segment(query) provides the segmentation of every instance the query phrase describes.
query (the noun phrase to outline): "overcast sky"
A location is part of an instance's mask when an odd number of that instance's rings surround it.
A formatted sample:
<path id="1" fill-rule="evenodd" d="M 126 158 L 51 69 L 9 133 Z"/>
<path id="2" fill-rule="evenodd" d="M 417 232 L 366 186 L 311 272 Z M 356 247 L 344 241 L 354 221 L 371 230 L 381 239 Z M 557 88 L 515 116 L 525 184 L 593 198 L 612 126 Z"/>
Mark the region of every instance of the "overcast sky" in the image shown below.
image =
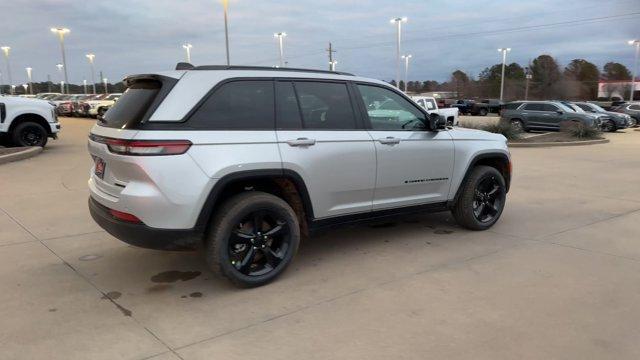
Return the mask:
<path id="1" fill-rule="evenodd" d="M 508 0 L 486 1 L 428 0 L 230 0 L 229 20 L 232 64 L 273 66 L 278 63 L 278 47 L 272 33 L 282 31 L 287 32 L 284 53 L 290 67 L 328 68 L 326 46 L 330 40 L 336 50 L 337 69 L 386 80 L 395 78 L 395 28 L 389 21 L 391 17 L 406 16 L 408 20 L 403 29 L 403 52 L 412 54 L 409 79 L 446 81 L 453 70 L 460 69 L 475 76 L 484 68 L 500 61 L 499 47 L 512 47 L 507 60 L 525 65 L 529 60 L 542 53 L 556 57 L 563 65 L 575 58 L 584 58 L 601 66 L 608 61 L 618 61 L 632 68 L 634 54 L 632 47 L 626 44 L 629 39 L 640 38 L 640 0 Z M 44 81 L 49 73 L 54 81 L 61 80 L 54 65 L 61 62 L 59 44 L 48 28 L 62 26 L 72 29 L 66 40 L 69 76 L 72 83 L 81 83 L 83 79 L 90 79 L 90 71 L 84 53 L 96 53 L 96 66 L 110 81 L 122 79 L 125 75 L 171 69 L 186 56 L 181 44 L 187 42 L 193 44 L 192 61 L 195 65 L 225 63 L 222 4 L 220 0 L 107 0 L 1 0 L 0 5 L 0 45 L 12 47 L 10 58 L 14 83 L 26 82 L 26 66 L 34 68 L 34 81 Z M 3 61 L 0 68 L 4 76 L 7 70 Z"/>

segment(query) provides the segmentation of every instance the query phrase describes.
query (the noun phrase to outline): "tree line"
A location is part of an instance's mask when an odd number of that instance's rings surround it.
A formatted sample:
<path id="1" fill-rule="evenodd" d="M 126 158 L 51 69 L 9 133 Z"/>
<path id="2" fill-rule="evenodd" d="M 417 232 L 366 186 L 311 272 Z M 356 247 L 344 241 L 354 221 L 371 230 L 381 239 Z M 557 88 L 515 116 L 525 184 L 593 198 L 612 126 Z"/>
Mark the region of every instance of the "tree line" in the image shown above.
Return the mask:
<path id="1" fill-rule="evenodd" d="M 607 62 L 601 70 L 594 64 L 584 59 L 573 59 L 563 69 L 558 61 L 551 56 L 545 54 L 537 57 L 525 67 L 515 62 L 505 66 L 504 100 L 524 99 L 526 90 L 526 74 L 530 74 L 528 95 L 528 99 L 543 99 L 596 100 L 598 93 L 598 84 L 600 80 L 615 81 L 630 81 L 632 76 L 628 68 L 622 64 L 615 62 Z M 458 98 L 499 98 L 502 64 L 498 63 L 482 70 L 476 78 L 460 70 L 455 70 L 447 81 L 441 83 L 432 80 L 422 81 L 407 81 L 407 91 L 417 93 L 424 92 L 447 91 L 457 92 Z M 612 84 L 610 88 L 604 87 L 608 98 L 615 90 L 628 96 L 630 89 L 619 89 L 619 85 Z M 400 81 L 400 88 L 404 90 L 404 82 Z M 394 86 L 396 81 L 391 81 Z"/>

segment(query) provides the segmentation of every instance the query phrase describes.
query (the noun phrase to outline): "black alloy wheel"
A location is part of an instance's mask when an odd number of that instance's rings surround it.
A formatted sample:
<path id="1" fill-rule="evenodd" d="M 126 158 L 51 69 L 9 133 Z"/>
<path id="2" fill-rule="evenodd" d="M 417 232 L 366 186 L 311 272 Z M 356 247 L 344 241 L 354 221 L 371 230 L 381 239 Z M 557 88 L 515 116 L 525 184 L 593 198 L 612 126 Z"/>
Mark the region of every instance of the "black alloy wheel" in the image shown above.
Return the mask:
<path id="1" fill-rule="evenodd" d="M 605 121 L 601 126 L 601 131 L 606 132 L 614 132 L 616 131 L 616 127 L 612 120 L 607 120 L 609 121 Z"/>
<path id="2" fill-rule="evenodd" d="M 498 180 L 495 176 L 490 176 L 482 179 L 478 184 L 475 190 L 475 195 L 473 203 L 473 214 L 478 221 L 482 223 L 489 223 L 498 215 L 503 205 L 502 200 L 503 190 Z"/>
<path id="3" fill-rule="evenodd" d="M 249 214 L 240 221 L 231 232 L 228 244 L 228 254 L 231 264 L 241 273 L 248 276 L 261 276 L 273 272 L 284 259 L 290 246 L 290 236 L 287 223 L 275 213 L 267 210 L 258 210 Z"/>
<path id="4" fill-rule="evenodd" d="M 42 125 L 34 122 L 24 122 L 17 125 L 14 130 L 12 135 L 13 139 L 13 143 L 18 146 L 39 146 L 44 147 L 47 142 L 48 136 L 47 132 Z"/>

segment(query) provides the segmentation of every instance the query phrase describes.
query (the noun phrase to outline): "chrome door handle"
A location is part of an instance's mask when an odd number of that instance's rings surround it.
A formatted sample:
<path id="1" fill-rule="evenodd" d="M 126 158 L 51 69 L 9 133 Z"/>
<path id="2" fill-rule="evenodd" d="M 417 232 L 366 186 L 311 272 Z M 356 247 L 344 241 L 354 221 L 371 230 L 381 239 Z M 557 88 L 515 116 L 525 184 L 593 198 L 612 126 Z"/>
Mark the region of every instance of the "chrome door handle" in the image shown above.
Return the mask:
<path id="1" fill-rule="evenodd" d="M 390 145 L 397 144 L 401 143 L 399 138 L 391 137 L 387 137 L 385 138 L 381 138 L 377 140 L 382 144 L 386 144 Z"/>
<path id="2" fill-rule="evenodd" d="M 310 146 L 315 145 L 316 141 L 315 139 L 311 139 L 302 137 L 304 138 L 298 138 L 294 140 L 290 140 L 286 141 L 288 145 L 293 146 Z"/>

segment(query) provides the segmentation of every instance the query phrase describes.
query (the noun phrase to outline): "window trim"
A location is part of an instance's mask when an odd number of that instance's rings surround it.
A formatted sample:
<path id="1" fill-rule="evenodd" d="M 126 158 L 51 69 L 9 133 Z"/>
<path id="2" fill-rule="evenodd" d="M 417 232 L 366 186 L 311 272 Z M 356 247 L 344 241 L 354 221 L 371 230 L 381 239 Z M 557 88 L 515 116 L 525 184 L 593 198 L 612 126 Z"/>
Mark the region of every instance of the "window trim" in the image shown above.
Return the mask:
<path id="1" fill-rule="evenodd" d="M 371 86 L 380 88 L 388 90 L 393 92 L 400 96 L 409 102 L 409 104 L 415 108 L 421 113 L 425 116 L 425 120 L 429 118 L 429 114 L 406 95 L 392 86 L 387 86 L 380 84 L 361 81 L 354 81 L 352 82 L 354 90 L 357 94 L 358 101 L 362 114 L 363 112 L 363 119 L 365 123 L 365 129 L 372 131 L 409 131 L 413 132 L 418 131 L 430 131 L 426 125 L 424 129 L 408 129 L 386 130 L 373 129 L 362 95 L 358 89 L 358 85 Z"/>

